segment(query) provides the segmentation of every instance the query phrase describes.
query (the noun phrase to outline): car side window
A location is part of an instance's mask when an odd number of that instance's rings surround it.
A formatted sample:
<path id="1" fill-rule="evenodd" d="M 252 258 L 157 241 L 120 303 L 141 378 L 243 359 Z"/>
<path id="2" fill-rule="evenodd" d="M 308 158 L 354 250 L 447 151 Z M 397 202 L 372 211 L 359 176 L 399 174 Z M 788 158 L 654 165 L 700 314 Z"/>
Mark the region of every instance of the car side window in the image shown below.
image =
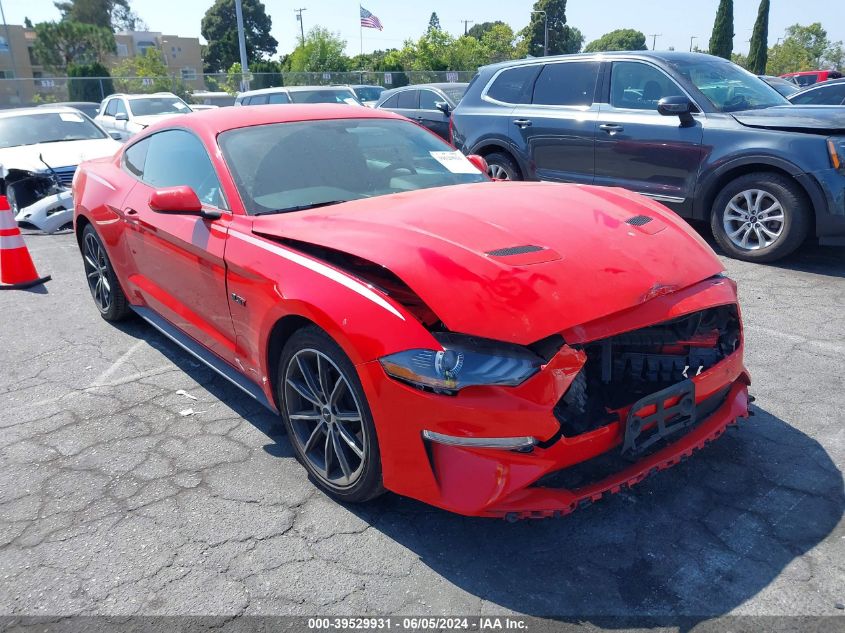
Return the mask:
<path id="1" fill-rule="evenodd" d="M 108 101 L 108 102 L 104 111 L 104 116 L 114 117 L 116 111 L 118 99 L 112 99 Z"/>
<path id="2" fill-rule="evenodd" d="M 792 103 L 798 105 L 824 105 L 841 105 L 845 99 L 845 83 L 832 85 L 818 88 L 797 96 L 792 99 Z"/>
<path id="3" fill-rule="evenodd" d="M 419 101 L 418 100 L 419 90 L 406 90 L 398 94 L 398 103 L 397 107 L 400 109 L 417 109 Z"/>
<path id="4" fill-rule="evenodd" d="M 269 95 L 268 102 L 270 104 L 286 104 L 290 103 L 290 99 L 286 93 L 282 92 L 283 93 L 274 93 Z"/>
<path id="5" fill-rule="evenodd" d="M 513 104 L 529 103 L 535 78 L 542 67 L 538 65 L 527 65 L 505 70 L 499 74 L 487 91 L 487 96 L 498 101 Z"/>
<path id="6" fill-rule="evenodd" d="M 124 153 L 124 165 L 127 171 L 139 178 L 143 178 L 143 174 L 146 157 L 151 138 L 146 138 L 127 148 Z"/>
<path id="7" fill-rule="evenodd" d="M 154 187 L 168 187 L 186 185 L 192 188 L 203 203 L 223 208 L 224 204 L 220 184 L 210 159 L 203 145 L 197 137 L 185 130 L 168 130 L 156 134 L 148 138 L 149 142 L 142 178 L 144 182 Z"/>
<path id="8" fill-rule="evenodd" d="M 613 62 L 610 85 L 610 104 L 616 108 L 657 111 L 658 102 L 661 98 L 671 96 L 683 96 L 683 91 L 665 73 L 654 67 L 640 62 Z"/>
<path id="9" fill-rule="evenodd" d="M 398 103 L 399 93 L 392 95 L 381 104 L 380 108 L 398 108 Z"/>
<path id="10" fill-rule="evenodd" d="M 535 84 L 532 101 L 534 104 L 568 106 L 588 106 L 593 103 L 600 64 L 596 62 L 564 62 L 545 65 L 539 75 Z"/>
<path id="11" fill-rule="evenodd" d="M 125 105 L 122 99 L 119 98 L 114 100 L 116 102 L 115 111 L 115 115 L 120 113 L 127 114 L 127 110 Z"/>
<path id="12" fill-rule="evenodd" d="M 268 94 L 263 94 L 261 95 L 256 95 L 251 97 L 249 101 L 249 105 L 262 105 L 268 103 Z"/>
<path id="13" fill-rule="evenodd" d="M 431 90 L 419 90 L 419 109 L 426 110 L 437 110 L 436 103 L 445 101 L 445 99 L 433 91 Z"/>

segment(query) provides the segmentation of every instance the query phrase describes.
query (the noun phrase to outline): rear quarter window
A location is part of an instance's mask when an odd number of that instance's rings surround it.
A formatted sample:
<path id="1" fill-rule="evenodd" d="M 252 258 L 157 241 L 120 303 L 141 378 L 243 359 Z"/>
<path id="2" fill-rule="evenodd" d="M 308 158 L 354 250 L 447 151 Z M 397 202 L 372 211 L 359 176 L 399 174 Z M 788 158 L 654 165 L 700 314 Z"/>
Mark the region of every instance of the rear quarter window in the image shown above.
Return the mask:
<path id="1" fill-rule="evenodd" d="M 506 103 L 518 104 L 530 102 L 534 82 L 542 66 L 536 65 L 528 65 L 504 70 L 496 77 L 488 89 L 486 95 L 491 98 Z"/>
<path id="2" fill-rule="evenodd" d="M 398 94 L 394 94 L 387 99 L 378 107 L 383 108 L 395 108 L 397 107 L 399 95 Z"/>

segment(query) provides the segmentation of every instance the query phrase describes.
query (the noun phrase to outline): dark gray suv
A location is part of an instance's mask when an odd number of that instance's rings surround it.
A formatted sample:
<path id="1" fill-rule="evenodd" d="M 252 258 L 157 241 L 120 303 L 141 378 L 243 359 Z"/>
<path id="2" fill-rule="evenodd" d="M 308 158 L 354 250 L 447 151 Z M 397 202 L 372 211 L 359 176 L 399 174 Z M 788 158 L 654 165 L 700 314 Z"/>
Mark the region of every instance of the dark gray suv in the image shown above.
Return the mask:
<path id="1" fill-rule="evenodd" d="M 710 221 L 716 239 L 729 255 L 751 261 L 773 261 L 793 251 L 809 236 L 815 234 L 823 244 L 845 245 L 845 109 L 804 108 L 793 106 L 762 80 L 724 59 L 696 53 L 666 52 L 631 52 L 524 59 L 481 68 L 452 116 L 452 141 L 467 154 L 482 154 L 490 166 L 490 176 L 507 179 L 538 179 L 625 187 L 664 203 L 685 218 Z"/>

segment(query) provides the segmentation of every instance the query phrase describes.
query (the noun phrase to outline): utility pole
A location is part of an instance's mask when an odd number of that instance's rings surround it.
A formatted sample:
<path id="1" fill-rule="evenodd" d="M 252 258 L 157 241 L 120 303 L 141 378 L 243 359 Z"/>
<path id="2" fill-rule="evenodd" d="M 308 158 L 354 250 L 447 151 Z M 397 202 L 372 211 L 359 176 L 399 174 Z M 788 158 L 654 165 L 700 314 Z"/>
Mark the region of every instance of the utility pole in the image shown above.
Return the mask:
<path id="1" fill-rule="evenodd" d="M 242 72 L 241 79 L 241 91 L 249 91 L 249 82 L 248 78 L 249 74 L 244 31 L 244 27 L 242 7 L 242 0 L 235 0 L 236 18 L 239 44 L 240 60 Z"/>
<path id="2" fill-rule="evenodd" d="M 662 34 L 650 34 L 649 36 L 653 38 L 653 41 L 652 50 L 655 50 L 656 44 L 656 38 L 662 36 Z"/>
<path id="3" fill-rule="evenodd" d="M 689 51 L 692 52 L 693 50 L 693 41 L 699 38 L 696 36 L 691 36 L 690 39 L 690 46 Z"/>
<path id="4" fill-rule="evenodd" d="M 549 37 L 548 27 L 547 12 L 540 10 L 538 11 L 531 11 L 532 15 L 535 14 L 543 14 L 544 18 L 544 52 L 543 57 L 548 56 L 548 43 Z"/>
<path id="5" fill-rule="evenodd" d="M 470 20 L 461 20 L 464 24 L 464 35 L 466 36 L 468 33 L 468 24 L 470 23 L 474 23 L 474 21 Z"/>
<path id="6" fill-rule="evenodd" d="M 301 43 L 304 47 L 304 25 L 302 15 L 303 10 L 304 12 L 308 8 L 300 8 L 298 9 L 294 9 L 294 11 L 297 15 L 296 18 L 298 22 L 299 20 L 300 25 L 301 35 Z"/>

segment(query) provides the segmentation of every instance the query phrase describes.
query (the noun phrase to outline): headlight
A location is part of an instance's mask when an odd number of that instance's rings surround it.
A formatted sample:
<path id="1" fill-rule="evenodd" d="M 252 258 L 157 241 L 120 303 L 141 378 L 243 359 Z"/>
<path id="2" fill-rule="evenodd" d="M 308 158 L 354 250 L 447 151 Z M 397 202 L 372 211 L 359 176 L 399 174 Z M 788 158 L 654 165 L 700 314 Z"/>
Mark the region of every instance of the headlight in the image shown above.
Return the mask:
<path id="1" fill-rule="evenodd" d="M 831 163 L 834 168 L 841 172 L 845 172 L 845 140 L 841 139 L 827 139 L 827 147 Z"/>
<path id="2" fill-rule="evenodd" d="M 528 349 L 521 346 L 450 333 L 435 333 L 434 335 L 443 350 L 415 349 L 391 354 L 380 359 L 380 363 L 388 375 L 416 386 L 440 392 L 452 393 L 469 386 L 484 385 L 514 386 L 519 385 L 538 371 L 545 361 Z"/>

